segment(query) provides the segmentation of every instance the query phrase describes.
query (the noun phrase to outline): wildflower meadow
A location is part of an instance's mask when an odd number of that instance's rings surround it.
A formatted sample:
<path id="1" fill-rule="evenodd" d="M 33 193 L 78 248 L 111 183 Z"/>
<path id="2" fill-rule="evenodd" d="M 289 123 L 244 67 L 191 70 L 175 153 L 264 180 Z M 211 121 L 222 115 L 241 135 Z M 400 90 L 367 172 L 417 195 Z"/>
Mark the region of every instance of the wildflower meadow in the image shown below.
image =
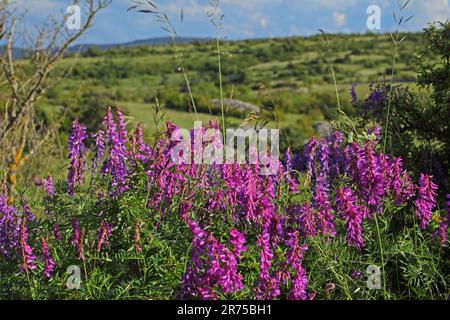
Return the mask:
<path id="1" fill-rule="evenodd" d="M 76 118 L 69 138 L 67 180 L 54 183 L 51 176 L 36 178 L 34 182 L 40 193 L 40 201 L 29 203 L 25 196 L 16 203 L 10 204 L 6 182 L 2 186 L 1 212 L 2 284 L 2 294 L 30 298 L 139 298 L 146 296 L 163 299 L 311 299 L 332 296 L 343 298 L 388 298 L 408 296 L 409 281 L 429 281 L 431 291 L 423 293 L 446 297 L 445 283 L 439 270 L 445 266 L 445 261 L 433 258 L 443 252 L 447 239 L 449 208 L 437 209 L 437 187 L 431 176 L 424 174 L 414 181 L 400 159 L 381 152 L 380 127 L 371 128 L 365 135 L 351 139 L 341 131 L 333 130 L 328 136 L 310 141 L 301 153 L 292 153 L 288 150 L 275 175 L 260 175 L 259 164 L 174 164 L 172 154 L 178 142 L 170 139 L 178 128 L 169 122 L 164 136 L 153 148 L 144 142 L 141 126 L 128 133 L 121 110 L 108 108 L 102 128 L 90 133 Z M 364 287 L 366 271 L 369 265 L 379 265 L 383 268 L 380 291 Z M 79 290 L 67 290 L 68 269 L 71 265 L 80 267 L 82 281 Z M 336 288 L 327 293 L 322 290 L 334 278 Z M 208 126 L 197 130 L 203 135 L 208 127 L 217 127 L 218 123 L 210 122 Z M 402 274 L 392 261 L 401 265 Z M 414 272 L 417 267 L 425 268 L 419 273 Z"/>
<path id="2" fill-rule="evenodd" d="M 449 22 L 429 25 L 421 34 L 426 52 L 418 58 L 414 86 L 394 77 L 404 38 L 398 29 L 411 19 L 400 18 L 409 2 L 398 1 L 397 32 L 387 36 L 394 47 L 392 66 L 378 79 L 339 84 L 340 60 L 360 61 L 357 50 L 335 57 L 332 36 L 322 32 L 307 39 L 319 53 L 309 54 L 321 63 L 309 62 L 308 69 L 327 72 L 321 79 L 310 71 L 297 70 L 292 56 L 287 56 L 285 64 L 303 79 L 311 76 L 310 86 L 329 81 L 323 92 L 306 101 L 310 109 L 292 119 L 298 102 L 260 94 L 286 94 L 279 81 L 287 72 L 259 86 L 254 80 L 260 71 L 280 67 L 272 58 L 285 59 L 256 42 L 227 43 L 218 38 L 207 43 L 179 44 L 170 18 L 153 2 L 133 1 L 127 11 L 156 18 L 171 36 L 170 46 L 155 47 L 153 54 L 163 57 L 154 67 L 162 73 L 131 80 L 120 63 L 138 62 L 139 49 L 122 47 L 81 51 L 80 65 L 94 63 L 84 69 L 63 64 L 79 58 L 66 50 L 89 28 L 97 12 L 109 5 L 108 1 L 88 1 L 88 20 L 64 39 L 64 46 L 51 45 L 13 60 L 14 11 L 6 0 L 0 6 L 0 38 L 10 42 L 1 53 L 2 76 L 0 117 L 0 299 L 73 300 L 363 300 L 450 299 L 450 268 L 449 233 L 450 207 L 448 135 L 450 103 Z M 159 92 L 138 100 L 151 105 L 152 119 L 138 119 L 132 95 L 140 91 L 126 87 L 125 81 L 152 81 L 161 76 Z M 258 57 L 258 64 L 249 71 L 232 69 L 223 45 Z M 213 60 L 204 63 L 204 70 L 191 80 L 188 67 L 196 62 L 195 51 L 182 53 L 183 48 L 214 53 Z M 235 95 L 255 98 L 255 108 L 238 102 L 242 109 L 231 112 L 224 102 L 230 91 L 230 102 Z M 89 87 L 89 100 L 70 100 L 77 80 L 98 77 L 78 85 Z M 215 111 L 194 89 L 209 90 L 208 84 L 220 88 L 212 95 L 219 106 Z M 217 31 L 222 29 L 217 0 L 210 2 L 214 11 L 208 15 Z M 119 75 L 103 77 L 100 67 L 112 61 Z M 60 29 L 52 25 L 46 34 L 57 39 L 66 27 L 63 22 Z M 289 55 L 289 45 L 295 46 L 295 40 L 287 40 L 282 49 Z M 114 102 L 100 99 L 105 92 L 114 96 Z M 58 112 L 51 108 L 56 101 L 63 102 Z M 312 119 L 319 120 L 320 130 L 313 129 Z M 240 91 L 231 82 L 236 80 L 245 88 Z M 176 83 L 177 94 L 170 93 L 170 84 Z M 379 58 L 373 54 L 366 64 Z M 173 65 L 163 65 L 173 57 Z M 301 93 L 292 89 L 289 96 Z M 242 63 L 252 63 L 248 57 Z"/>

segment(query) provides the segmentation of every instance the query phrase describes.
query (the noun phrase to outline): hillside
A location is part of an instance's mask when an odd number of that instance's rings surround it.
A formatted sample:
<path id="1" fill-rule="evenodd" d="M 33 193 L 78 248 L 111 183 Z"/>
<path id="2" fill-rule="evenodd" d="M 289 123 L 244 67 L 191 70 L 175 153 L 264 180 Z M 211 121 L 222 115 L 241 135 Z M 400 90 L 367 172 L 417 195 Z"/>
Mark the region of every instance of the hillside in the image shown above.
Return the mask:
<path id="1" fill-rule="evenodd" d="M 324 40 L 320 36 L 222 42 L 222 72 L 225 97 L 250 103 L 269 111 L 269 117 L 274 117 L 272 110 L 276 107 L 276 115 L 282 126 L 298 125 L 305 134 L 300 140 L 308 138 L 313 132 L 312 122 L 332 119 L 336 103 L 330 69 L 324 54 Z M 193 112 L 183 74 L 180 70 L 173 45 L 144 45 L 136 47 L 122 46 L 106 50 L 90 49 L 81 53 L 79 58 L 67 57 L 64 67 L 73 66 L 65 81 L 50 90 L 42 104 L 48 106 L 66 106 L 71 103 L 88 109 L 87 116 L 94 117 L 99 106 L 110 104 L 123 106 L 131 115 L 151 126 L 150 108 L 157 97 L 161 105 L 185 118 L 184 112 Z M 368 84 L 390 76 L 391 70 L 393 46 L 389 35 L 330 35 L 332 46 L 332 61 L 336 75 L 344 111 L 353 112 L 348 91 L 353 83 L 358 83 L 357 92 L 362 95 L 368 92 Z M 220 97 L 217 58 L 215 42 L 198 42 L 179 45 L 184 65 L 195 99 L 198 112 L 206 114 L 219 114 L 220 110 L 212 101 Z M 401 45 L 396 67 L 397 81 L 414 84 L 416 79 L 415 56 L 422 45 L 422 34 L 410 34 Z M 230 108 L 226 115 L 243 118 L 246 114 Z M 148 112 L 137 111 L 136 104 Z M 78 99 L 73 101 L 75 95 Z"/>

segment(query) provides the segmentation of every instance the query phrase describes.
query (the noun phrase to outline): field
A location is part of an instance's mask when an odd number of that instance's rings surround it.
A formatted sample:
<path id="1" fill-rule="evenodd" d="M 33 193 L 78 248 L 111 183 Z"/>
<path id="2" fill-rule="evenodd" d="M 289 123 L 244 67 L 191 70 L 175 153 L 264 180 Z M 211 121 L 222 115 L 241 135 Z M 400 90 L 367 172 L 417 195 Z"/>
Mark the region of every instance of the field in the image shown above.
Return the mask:
<path id="1" fill-rule="evenodd" d="M 262 107 L 273 108 L 274 101 L 280 113 L 286 113 L 286 119 L 291 119 L 293 114 L 310 115 L 313 121 L 329 120 L 336 100 L 333 94 L 334 87 L 326 57 L 322 53 L 324 45 L 322 37 L 317 36 L 306 38 L 293 38 L 228 42 L 222 44 L 223 57 L 222 66 L 224 95 Z M 52 88 L 43 102 L 55 107 L 67 103 L 68 98 L 78 97 L 77 102 L 89 103 L 93 100 L 101 105 L 118 104 L 129 110 L 131 115 L 137 114 L 129 104 L 153 104 L 156 97 L 169 110 L 184 112 L 193 112 L 187 95 L 182 92 L 187 90 L 183 74 L 179 69 L 174 50 L 170 45 L 103 50 L 92 49 L 82 53 L 80 58 L 69 58 L 62 64 L 62 68 L 71 66 L 71 70 L 63 82 Z M 357 93 L 363 96 L 369 92 L 368 83 L 389 77 L 392 61 L 392 47 L 389 35 L 332 35 L 331 39 L 334 51 L 332 62 L 334 66 L 345 111 L 352 109 L 348 92 L 352 83 L 358 83 Z M 211 104 L 211 100 L 219 96 L 218 73 L 214 43 L 198 43 L 179 46 L 199 112 L 220 115 L 220 108 Z M 414 47 L 422 45 L 422 34 L 409 34 L 398 57 L 396 80 L 415 88 L 416 77 Z M 150 125 L 149 119 L 136 118 Z"/>

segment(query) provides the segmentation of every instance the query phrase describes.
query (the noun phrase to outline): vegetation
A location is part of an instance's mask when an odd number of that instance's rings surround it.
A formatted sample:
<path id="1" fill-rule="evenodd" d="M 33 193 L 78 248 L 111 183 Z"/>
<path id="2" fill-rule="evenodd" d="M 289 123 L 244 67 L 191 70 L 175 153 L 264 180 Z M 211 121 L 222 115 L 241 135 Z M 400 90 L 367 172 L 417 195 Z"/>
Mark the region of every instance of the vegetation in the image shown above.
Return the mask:
<path id="1" fill-rule="evenodd" d="M 2 146 L 1 168 L 4 173 L 0 193 L 0 299 L 448 299 L 450 277 L 448 227 L 450 217 L 448 134 L 449 89 L 449 22 L 431 25 L 422 33 L 400 34 L 333 35 L 227 42 L 219 40 L 177 45 L 176 34 L 166 16 L 151 1 L 143 12 L 155 14 L 175 41 L 169 46 L 148 46 L 102 50 L 93 48 L 78 54 L 34 50 L 24 60 L 14 60 L 11 55 L 14 13 L 3 0 L 0 18 L 0 38 L 10 39 L 0 65 L 5 69 L 0 90 Z M 259 156 L 257 163 L 206 161 L 208 147 L 221 145 L 207 134 L 232 127 L 281 129 L 282 160 L 270 152 Z M 247 110 L 226 104 L 233 99 L 250 103 L 257 109 Z M 199 152 L 202 163 L 176 162 L 177 157 L 194 156 Z M 86 0 L 94 15 L 108 3 Z M 221 17 L 211 15 L 215 29 L 220 30 Z M 201 129 L 192 129 L 194 119 L 204 121 Z M 185 139 L 201 136 L 200 151 L 195 142 Z M 276 169 L 272 175 L 262 173 L 268 169 Z M 389 54 L 394 41 L 394 58 Z M 183 136 L 183 127 L 192 130 Z M 400 9 L 408 5 L 399 0 Z"/>

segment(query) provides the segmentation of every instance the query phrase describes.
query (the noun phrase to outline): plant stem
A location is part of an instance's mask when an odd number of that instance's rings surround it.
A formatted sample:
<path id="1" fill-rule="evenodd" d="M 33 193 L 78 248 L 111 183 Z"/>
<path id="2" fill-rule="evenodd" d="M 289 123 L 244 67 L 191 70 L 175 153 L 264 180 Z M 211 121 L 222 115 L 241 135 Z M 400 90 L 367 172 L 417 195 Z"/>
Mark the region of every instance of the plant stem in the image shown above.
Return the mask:
<path id="1" fill-rule="evenodd" d="M 324 31 L 322 30 L 320 30 L 322 33 L 324 37 L 326 42 L 326 46 L 325 55 L 326 59 L 331 71 L 334 85 L 337 102 L 337 105 L 339 114 L 343 113 L 342 112 L 341 109 L 341 105 L 340 101 L 339 94 L 338 90 L 336 77 L 332 62 L 330 60 L 330 47 L 329 40 Z"/>
<path id="2" fill-rule="evenodd" d="M 331 63 L 330 62 L 330 66 L 333 79 L 337 101 L 338 111 L 340 115 L 342 113 L 341 108 L 340 100 L 339 95 L 337 84 L 336 78 L 335 74 L 334 69 Z"/>
<path id="3" fill-rule="evenodd" d="M 351 300 L 353 299 L 348 288 L 348 285 L 336 271 L 334 267 L 330 261 L 329 265 L 331 271 L 332 271 L 336 278 L 340 283 L 341 281 L 341 286 L 343 290 L 347 297 L 347 299 Z M 316 243 L 317 247 L 316 245 L 317 248 L 324 257 L 328 257 L 328 256 L 322 249 L 320 245 L 322 245 L 320 243 L 318 244 Z M 333 259 L 328 259 L 326 260 L 331 261 Z"/>
<path id="4" fill-rule="evenodd" d="M 177 45 L 176 44 L 174 39 L 174 46 L 175 48 L 178 61 L 179 61 L 180 67 L 183 73 L 185 82 L 188 90 L 192 106 L 193 106 L 196 120 L 198 120 L 198 115 L 197 111 L 194 97 L 191 89 L 189 80 L 184 66 L 182 57 Z"/>
<path id="5" fill-rule="evenodd" d="M 224 143 L 226 143 L 226 139 L 225 118 L 224 107 L 223 92 L 222 71 L 221 62 L 221 58 L 220 45 L 218 37 L 216 37 L 216 45 L 217 51 L 218 67 L 219 79 L 220 97 L 221 105 L 222 123 L 222 127 Z"/>
<path id="6" fill-rule="evenodd" d="M 385 266 L 384 259 L 384 253 L 382 244 L 381 235 L 379 227 L 378 219 L 378 215 L 379 214 L 375 213 L 375 220 L 377 233 L 379 245 L 380 255 L 382 267 L 383 279 L 383 291 L 384 299 L 387 299 L 386 280 Z"/>
<path id="7" fill-rule="evenodd" d="M 396 37 L 394 43 L 394 53 L 392 65 L 391 76 L 391 82 L 390 86 L 388 103 L 387 110 L 385 127 L 385 131 L 383 145 L 383 150 L 384 154 L 386 152 L 387 138 L 389 125 L 392 96 L 392 94 L 394 82 L 395 69 L 398 46 L 399 29 L 400 25 L 398 23 L 396 31 Z"/>

